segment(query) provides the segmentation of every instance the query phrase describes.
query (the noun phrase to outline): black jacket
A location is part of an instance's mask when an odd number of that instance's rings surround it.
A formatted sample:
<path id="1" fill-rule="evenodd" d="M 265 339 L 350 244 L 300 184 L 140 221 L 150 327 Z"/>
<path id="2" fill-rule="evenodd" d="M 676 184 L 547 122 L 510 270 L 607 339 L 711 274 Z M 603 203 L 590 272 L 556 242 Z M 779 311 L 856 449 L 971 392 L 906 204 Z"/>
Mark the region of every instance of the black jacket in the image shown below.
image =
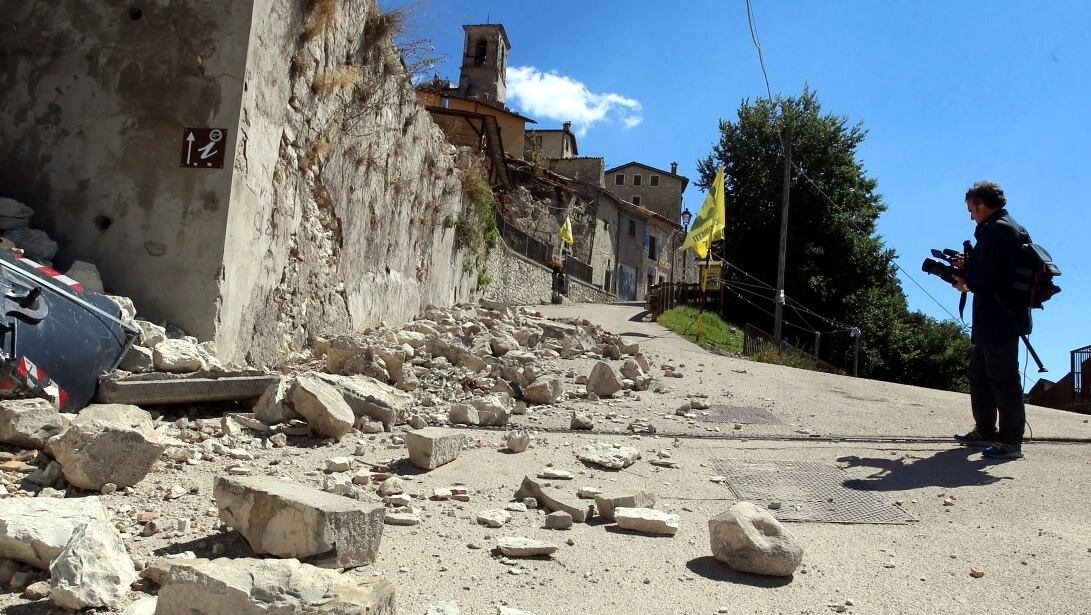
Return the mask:
<path id="1" fill-rule="evenodd" d="M 1032 326 L 1030 308 L 1013 300 L 1012 279 L 1016 254 L 1024 240 L 1025 230 L 1002 207 L 975 228 L 976 245 L 966 263 L 966 282 L 973 295 L 971 341 L 976 344 L 988 344 L 1002 342 L 1021 335 L 1029 334 Z"/>

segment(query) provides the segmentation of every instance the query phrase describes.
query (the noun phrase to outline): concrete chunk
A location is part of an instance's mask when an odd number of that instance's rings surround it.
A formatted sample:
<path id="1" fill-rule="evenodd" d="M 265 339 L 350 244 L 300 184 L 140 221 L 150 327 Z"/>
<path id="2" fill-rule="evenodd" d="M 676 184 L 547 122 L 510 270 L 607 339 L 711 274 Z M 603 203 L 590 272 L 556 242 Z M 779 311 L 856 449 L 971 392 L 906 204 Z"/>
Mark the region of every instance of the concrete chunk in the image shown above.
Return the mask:
<path id="1" fill-rule="evenodd" d="M 312 374 L 299 375 L 289 394 L 293 409 L 305 419 L 312 431 L 320 435 L 338 438 L 352 431 L 356 416 L 335 388 Z"/>
<path id="2" fill-rule="evenodd" d="M 528 497 L 532 497 L 536 499 L 539 505 L 553 511 L 561 510 L 567 512 L 571 515 L 574 522 L 585 522 L 587 515 L 587 506 L 577 498 L 567 493 L 557 489 L 542 486 L 534 479 L 529 476 L 525 476 L 519 489 L 516 493 L 516 499 L 522 499 Z"/>
<path id="3" fill-rule="evenodd" d="M 252 399 L 259 398 L 270 386 L 280 382 L 281 375 L 252 371 L 204 373 L 182 375 L 158 373 L 134 375 L 124 378 L 104 379 L 100 381 L 95 400 L 100 403 L 111 403 L 141 405 L 172 404 Z"/>
<path id="4" fill-rule="evenodd" d="M 370 564 L 375 560 L 382 535 L 384 508 L 271 477 L 218 477 L 213 492 L 221 520 L 241 533 L 256 553 L 303 559 L 315 564 L 330 567 L 350 567 Z"/>
<path id="5" fill-rule="evenodd" d="M 49 438 L 61 432 L 65 426 L 65 420 L 51 403 L 43 399 L 15 399 L 0 401 L 0 442 L 17 446 L 42 449 Z"/>
<path id="6" fill-rule="evenodd" d="M 0 560 L 7 559 L 23 562 L 42 570 L 48 569 L 51 562 L 68 543 L 77 528 L 87 523 L 98 520 L 109 520 L 110 516 L 101 499 L 96 496 L 76 499 L 34 498 L 0 498 Z"/>
<path id="7" fill-rule="evenodd" d="M 83 408 L 72 421 L 73 425 L 84 424 L 93 420 L 100 420 L 106 422 L 110 422 L 128 427 L 148 436 L 153 432 L 153 420 L 149 412 L 137 406 L 129 404 L 93 404 Z"/>
<path id="8" fill-rule="evenodd" d="M 640 489 L 621 489 L 600 494 L 594 496 L 597 514 L 609 520 L 614 521 L 614 510 L 621 507 L 630 508 L 652 508 L 655 503 L 655 496 Z"/>
<path id="9" fill-rule="evenodd" d="M 348 405 L 357 416 L 368 417 L 380 422 L 387 428 L 405 422 L 409 408 L 414 402 L 413 396 L 375 379 L 364 375 L 348 376 L 318 373 L 313 374 L 325 382 L 334 386 Z"/>
<path id="10" fill-rule="evenodd" d="M 165 446 L 148 438 L 145 434 L 121 424 L 94 419 L 83 423 L 73 425 L 49 443 L 46 449 L 60 464 L 66 480 L 71 484 L 82 489 L 98 491 L 108 482 L 120 488 L 137 484 L 145 477 L 165 450 Z"/>
<path id="11" fill-rule="evenodd" d="M 628 508 L 620 507 L 614 509 L 615 520 L 620 528 L 646 533 L 672 536 L 676 534 L 679 528 L 680 516 L 648 508 Z"/>
<path id="12" fill-rule="evenodd" d="M 411 463 L 422 469 L 431 470 L 457 459 L 466 440 L 465 434 L 452 430 L 435 427 L 430 427 L 410 432 L 405 435 L 405 443 L 408 449 Z"/>
<path id="13" fill-rule="evenodd" d="M 131 584 L 137 577 L 133 562 L 119 533 L 112 523 L 105 520 L 97 520 L 85 524 L 76 529 L 70 541 L 50 565 L 50 600 L 56 604 L 71 610 L 106 607 L 113 609 L 128 596 Z"/>
<path id="14" fill-rule="evenodd" d="M 577 453 L 577 457 L 582 461 L 609 469 L 618 470 L 630 466 L 641 457 L 640 452 L 634 448 L 602 442 L 596 442 L 586 446 Z"/>
<path id="15" fill-rule="evenodd" d="M 347 578 L 334 571 L 321 569 L 292 559 L 220 559 L 197 563 L 181 562 L 173 566 L 158 595 L 157 615 L 191 615 L 195 613 L 243 615 L 283 615 L 292 614 L 323 615 L 396 615 L 394 584 L 385 579 L 368 576 Z"/>

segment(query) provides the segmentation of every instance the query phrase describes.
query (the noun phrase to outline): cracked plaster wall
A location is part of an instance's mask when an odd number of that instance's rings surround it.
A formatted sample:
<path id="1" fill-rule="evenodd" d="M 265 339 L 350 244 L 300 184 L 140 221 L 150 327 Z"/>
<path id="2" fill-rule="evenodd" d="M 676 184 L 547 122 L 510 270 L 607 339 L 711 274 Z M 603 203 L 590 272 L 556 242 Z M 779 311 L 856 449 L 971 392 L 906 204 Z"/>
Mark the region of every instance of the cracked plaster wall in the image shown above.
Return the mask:
<path id="1" fill-rule="evenodd" d="M 473 279 L 463 272 L 451 230 L 443 229 L 443 216 L 462 211 L 460 171 L 453 166 L 453 149 L 418 104 L 388 37 L 367 35 L 368 18 L 376 2 L 314 1 L 334 8 L 333 19 L 309 22 L 305 0 L 146 0 L 137 4 L 112 0 L 68 0 L 58 3 L 0 0 L 1 11 L 13 25 L 0 56 L 0 193 L 36 208 L 32 225 L 50 233 L 63 247 L 56 260 L 61 268 L 77 259 L 97 263 L 108 291 L 132 297 L 144 317 L 174 322 L 201 339 L 215 339 L 222 359 L 270 364 L 293 349 L 304 349 L 311 337 L 413 318 L 428 303 L 444 305 L 472 298 Z M 228 127 L 228 153 L 223 170 L 181 169 L 182 128 Z"/>
<path id="2" fill-rule="evenodd" d="M 0 1 L 0 12 L 4 17 L 4 44 L 0 56 L 0 195 L 18 199 L 37 211 L 30 224 L 47 232 L 62 247 L 54 262 L 62 270 L 78 259 L 97 264 L 107 291 L 132 297 L 144 317 L 156 320 L 168 319 L 206 340 L 214 334 L 215 300 L 228 211 L 231 170 L 181 168 L 183 127 L 227 127 L 229 150 L 235 139 L 251 15 L 249 2 L 145 0 L 137 3 L 119 0 L 67 0 L 60 2 Z"/>

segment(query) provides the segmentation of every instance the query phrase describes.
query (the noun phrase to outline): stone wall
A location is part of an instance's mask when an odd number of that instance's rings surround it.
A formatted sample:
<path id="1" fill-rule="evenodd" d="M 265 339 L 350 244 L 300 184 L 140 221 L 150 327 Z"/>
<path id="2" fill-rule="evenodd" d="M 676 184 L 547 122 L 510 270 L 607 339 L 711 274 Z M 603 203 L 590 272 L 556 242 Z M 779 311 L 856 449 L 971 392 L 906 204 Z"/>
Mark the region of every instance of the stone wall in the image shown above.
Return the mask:
<path id="1" fill-rule="evenodd" d="M 444 216 L 462 211 L 460 172 L 454 165 L 454 149 L 420 105 L 388 37 L 381 29 L 374 3 L 329 2 L 338 9 L 328 21 L 301 14 L 302 3 L 258 0 L 252 31 L 247 93 L 244 97 L 225 269 L 217 340 L 227 357 L 245 355 L 252 362 L 271 362 L 282 351 L 305 348 L 312 337 L 387 323 L 405 322 L 429 303 L 440 305 L 471 299 L 472 278 L 462 272 L 462 257 L 453 247 L 453 230 L 443 229 Z"/>
<path id="2" fill-rule="evenodd" d="M 598 157 L 580 157 L 576 158 L 550 158 L 546 160 L 549 169 L 559 174 L 569 178 L 581 180 L 602 187 L 604 179 L 604 158 Z"/>
<path id="3" fill-rule="evenodd" d="M 489 256 L 486 267 L 490 282 L 483 292 L 484 298 L 512 305 L 547 304 L 551 302 L 552 294 L 552 273 L 550 269 L 510 250 L 507 246 L 502 243 Z M 580 281 L 570 278 L 568 299 L 578 302 L 608 303 L 617 301 L 616 295 Z"/>

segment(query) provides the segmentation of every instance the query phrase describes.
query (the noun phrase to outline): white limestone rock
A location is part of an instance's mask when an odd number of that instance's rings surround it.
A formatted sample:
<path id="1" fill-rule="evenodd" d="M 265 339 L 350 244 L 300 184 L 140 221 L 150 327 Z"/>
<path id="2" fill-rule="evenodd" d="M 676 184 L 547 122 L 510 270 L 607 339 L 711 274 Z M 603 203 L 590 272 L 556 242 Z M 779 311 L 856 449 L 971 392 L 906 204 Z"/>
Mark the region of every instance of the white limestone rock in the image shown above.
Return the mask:
<path id="1" fill-rule="evenodd" d="M 141 332 L 139 340 L 140 345 L 147 348 L 152 349 L 157 345 L 167 339 L 165 328 L 150 322 L 138 318 L 133 320 L 133 325 L 137 327 Z"/>
<path id="2" fill-rule="evenodd" d="M 289 392 L 293 410 L 303 417 L 312 431 L 318 434 L 339 439 L 346 434 L 352 431 L 355 421 L 355 415 L 344 399 L 334 387 L 311 374 L 304 374 L 297 377 Z"/>
<path id="3" fill-rule="evenodd" d="M 62 431 L 66 425 L 66 420 L 51 403 L 43 399 L 14 399 L 0 401 L 0 442 L 16 446 L 39 449 L 43 449 L 49 439 Z"/>
<path id="4" fill-rule="evenodd" d="M 536 404 L 549 404 L 558 401 L 564 393 L 564 380 L 556 376 L 546 375 L 536 379 L 528 386 L 523 390 L 523 400 L 529 403 Z"/>
<path id="5" fill-rule="evenodd" d="M 357 416 L 369 418 L 379 422 L 389 431 L 392 426 L 405 422 L 415 401 L 414 396 L 369 376 L 363 375 L 342 376 L 335 374 L 326 374 L 318 373 L 313 375 L 334 387 Z"/>
<path id="6" fill-rule="evenodd" d="M 162 454 L 166 447 L 137 430 L 117 423 L 94 419 L 87 422 L 73 425 L 48 443 L 46 450 L 61 466 L 66 480 L 72 485 L 82 489 L 97 491 L 109 482 L 120 488 L 137 484 L 145 477 Z"/>
<path id="7" fill-rule="evenodd" d="M 292 409 L 287 399 L 288 392 L 294 383 L 294 377 L 282 377 L 277 383 L 269 386 L 254 406 L 254 418 L 268 425 L 275 425 L 281 423 L 285 423 L 294 418 L 303 418 Z"/>
<path id="8" fill-rule="evenodd" d="M 158 599 L 153 596 L 139 599 L 127 606 L 121 615 L 155 615 Z"/>
<path id="9" fill-rule="evenodd" d="M 132 345 L 126 352 L 118 367 L 123 370 L 135 373 L 143 373 L 155 370 L 154 359 L 154 354 L 152 350 L 139 345 Z"/>
<path id="10" fill-rule="evenodd" d="M 505 436 L 505 447 L 515 453 L 521 453 L 527 450 L 530 444 L 531 437 L 528 431 L 524 430 L 515 430 L 507 432 Z"/>
<path id="11" fill-rule="evenodd" d="M 679 530 L 680 516 L 648 508 L 630 508 L 620 507 L 613 510 L 615 521 L 619 527 L 644 533 L 673 536 Z"/>
<path id="12" fill-rule="evenodd" d="M 549 555 L 557 551 L 559 547 L 552 543 L 521 537 L 502 537 L 497 542 L 497 549 L 504 555 L 511 557 L 530 557 L 540 555 Z"/>
<path id="13" fill-rule="evenodd" d="M 493 528 L 500 528 L 512 519 L 511 514 L 505 510 L 496 509 L 492 509 L 479 512 L 476 518 L 478 523 Z"/>
<path id="14" fill-rule="evenodd" d="M 131 584 L 137 577 L 133 562 L 119 533 L 112 523 L 105 520 L 98 520 L 84 524 L 75 530 L 71 539 L 50 565 L 50 600 L 59 606 L 72 610 L 87 608 L 115 608 L 127 595 Z"/>
<path id="15" fill-rule="evenodd" d="M 573 524 L 572 516 L 568 512 L 562 511 L 555 511 L 548 514 L 545 519 L 545 527 L 548 529 L 558 529 L 563 530 L 570 529 Z"/>
<path id="16" fill-rule="evenodd" d="M 739 571 L 772 576 L 791 576 L 802 561 L 804 548 L 787 529 L 767 511 L 749 502 L 744 501 L 737 504 L 709 521 L 709 529 L 712 552 L 716 559 Z"/>
<path id="17" fill-rule="evenodd" d="M 110 514 L 99 496 L 74 499 L 36 498 L 0 498 L 0 557 L 28 564 L 42 570 L 48 570 L 51 561 L 66 547 L 77 528 L 97 520 L 110 520 Z"/>
<path id="18" fill-rule="evenodd" d="M 630 466 L 641 457 L 640 452 L 634 448 L 602 442 L 596 442 L 586 446 L 577 453 L 577 457 L 582 461 L 610 469 L 618 470 Z"/>
<path id="19" fill-rule="evenodd" d="M 605 397 L 609 397 L 623 389 L 622 381 L 618 374 L 612 365 L 604 361 L 598 361 L 593 367 L 588 378 L 586 389 L 589 393 L 594 393 L 601 398 Z"/>
<path id="20" fill-rule="evenodd" d="M 256 553 L 269 554 L 284 558 L 303 558 L 321 566 L 346 567 L 369 565 L 375 560 L 382 535 L 384 508 L 272 477 L 221 477 L 216 478 L 214 494 L 221 520 L 241 534 Z"/>
<path id="21" fill-rule="evenodd" d="M 409 454 L 410 462 L 419 468 L 427 470 L 431 470 L 451 462 L 457 459 L 466 440 L 465 434 L 454 430 L 435 427 L 428 427 L 423 429 L 408 432 L 405 436 L 405 441 Z"/>
<path id="22" fill-rule="evenodd" d="M 337 571 L 327 570 L 289 559 L 220 558 L 212 561 L 196 562 L 181 561 L 173 565 L 159 592 L 156 615 L 190 615 L 194 613 L 244 615 L 285 615 L 289 614 L 326 615 L 397 615 L 395 604 L 395 586 L 386 579 L 370 576 L 344 576 Z"/>
<path id="23" fill-rule="evenodd" d="M 606 519 L 614 521 L 614 510 L 618 508 L 652 508 L 656 500 L 653 494 L 637 489 L 619 489 L 594 495 L 597 513 Z"/>
<path id="24" fill-rule="evenodd" d="M 85 424 L 94 420 L 118 424 L 135 430 L 146 436 L 150 436 L 153 431 L 153 420 L 150 413 L 136 405 L 126 404 L 92 404 L 82 409 L 72 421 L 73 425 Z"/>
<path id="25" fill-rule="evenodd" d="M 153 350 L 153 362 L 156 369 L 162 371 L 174 373 L 190 373 L 199 371 L 205 366 L 196 344 L 180 339 L 166 339 L 156 344 Z"/>
<path id="26" fill-rule="evenodd" d="M 64 275 L 78 282 L 87 290 L 93 291 L 101 294 L 105 293 L 100 273 L 96 265 L 87 262 L 76 260 Z"/>

